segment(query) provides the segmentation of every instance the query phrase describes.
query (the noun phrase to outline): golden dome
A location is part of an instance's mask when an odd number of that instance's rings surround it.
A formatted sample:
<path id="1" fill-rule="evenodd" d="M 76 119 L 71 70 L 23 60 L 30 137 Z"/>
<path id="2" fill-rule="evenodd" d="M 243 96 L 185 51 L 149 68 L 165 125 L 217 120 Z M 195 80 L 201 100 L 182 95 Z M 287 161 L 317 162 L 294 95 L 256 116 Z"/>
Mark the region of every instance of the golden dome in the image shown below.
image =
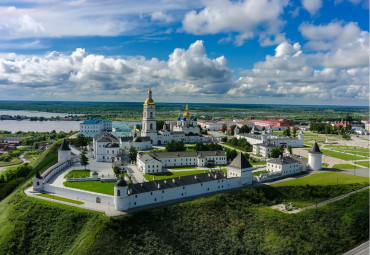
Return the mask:
<path id="1" fill-rule="evenodd" d="M 144 105 L 153 105 L 155 104 L 152 98 L 152 92 L 150 88 L 147 93 L 148 93 L 148 97 L 145 101 Z"/>
<path id="2" fill-rule="evenodd" d="M 186 110 L 184 114 L 183 113 L 183 117 L 188 118 L 190 118 L 190 115 L 188 105 L 186 105 Z"/>

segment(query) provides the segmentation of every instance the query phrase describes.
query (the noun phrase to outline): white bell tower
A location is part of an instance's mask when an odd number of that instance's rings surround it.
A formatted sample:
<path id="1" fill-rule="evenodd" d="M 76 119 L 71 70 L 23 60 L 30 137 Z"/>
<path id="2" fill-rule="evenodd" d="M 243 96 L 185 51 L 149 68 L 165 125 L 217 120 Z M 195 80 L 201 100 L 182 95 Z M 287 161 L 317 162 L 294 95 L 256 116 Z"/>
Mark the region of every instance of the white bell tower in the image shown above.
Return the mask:
<path id="1" fill-rule="evenodd" d="M 157 144 L 158 142 L 156 126 L 155 111 L 155 104 L 152 98 L 152 92 L 150 88 L 147 93 L 148 93 L 148 96 L 144 104 L 143 109 L 143 114 L 142 127 L 141 136 L 146 137 L 144 136 L 148 136 L 152 139 L 152 144 Z"/>

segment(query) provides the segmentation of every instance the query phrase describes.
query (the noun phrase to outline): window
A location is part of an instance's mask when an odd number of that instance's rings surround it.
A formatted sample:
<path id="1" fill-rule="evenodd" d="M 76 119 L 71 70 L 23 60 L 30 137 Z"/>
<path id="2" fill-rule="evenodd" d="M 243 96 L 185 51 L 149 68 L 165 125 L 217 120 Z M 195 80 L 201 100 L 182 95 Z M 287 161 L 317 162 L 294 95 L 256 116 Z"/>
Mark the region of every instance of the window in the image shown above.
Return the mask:
<path id="1" fill-rule="evenodd" d="M 185 189 L 184 185 L 183 188 L 184 189 Z"/>
<path id="2" fill-rule="evenodd" d="M 136 205 L 136 202 L 134 202 L 134 205 Z"/>
<path id="3" fill-rule="evenodd" d="M 120 190 L 117 190 L 117 196 L 120 196 Z"/>
<path id="4" fill-rule="evenodd" d="M 182 196 L 184 196 L 184 193 L 182 193 Z"/>
<path id="5" fill-rule="evenodd" d="M 37 187 L 39 184 L 39 182 L 37 182 Z"/>
<path id="6" fill-rule="evenodd" d="M 158 201 L 157 200 L 155 197 L 154 201 Z"/>
<path id="7" fill-rule="evenodd" d="M 135 198 L 137 198 L 137 195 L 135 195 Z"/>
<path id="8" fill-rule="evenodd" d="M 150 124 L 150 129 L 153 129 L 153 124 Z"/>
<path id="9" fill-rule="evenodd" d="M 151 194 L 152 196 L 152 191 Z"/>
<path id="10" fill-rule="evenodd" d="M 164 190 L 162 190 L 162 193 L 164 193 Z"/>

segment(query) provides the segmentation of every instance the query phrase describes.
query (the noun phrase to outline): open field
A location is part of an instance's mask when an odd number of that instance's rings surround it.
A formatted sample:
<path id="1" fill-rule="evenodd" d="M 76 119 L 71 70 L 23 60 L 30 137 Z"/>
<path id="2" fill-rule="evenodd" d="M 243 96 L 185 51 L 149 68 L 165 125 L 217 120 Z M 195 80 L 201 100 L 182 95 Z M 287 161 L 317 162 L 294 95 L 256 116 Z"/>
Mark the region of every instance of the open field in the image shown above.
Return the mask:
<path id="1" fill-rule="evenodd" d="M 3 167 L 16 165 L 20 164 L 24 161 L 20 160 L 22 159 L 16 158 L 14 159 L 9 162 L 0 161 L 0 167 Z"/>
<path id="2" fill-rule="evenodd" d="M 356 176 L 338 172 L 325 172 L 323 173 L 315 174 L 305 177 L 300 178 L 293 180 L 279 183 L 271 185 L 274 187 L 287 186 L 295 186 L 308 185 L 306 184 L 313 186 L 318 185 L 322 186 L 331 185 L 337 185 L 360 183 L 365 183 L 369 184 L 369 178 L 365 177 Z"/>
<path id="3" fill-rule="evenodd" d="M 370 161 L 357 161 L 356 164 L 366 167 L 370 167 Z"/>
<path id="4" fill-rule="evenodd" d="M 344 169 L 355 169 L 356 167 L 355 165 L 349 164 L 336 164 L 331 168 Z"/>
<path id="5" fill-rule="evenodd" d="M 340 159 L 345 160 L 362 160 L 367 158 L 359 156 L 353 155 L 349 155 L 344 153 L 333 151 L 322 149 L 321 148 L 321 152 L 325 155 Z"/>
<path id="6" fill-rule="evenodd" d="M 90 191 L 105 194 L 110 195 L 114 195 L 114 186 L 116 182 L 109 182 L 91 181 L 87 181 L 85 182 L 63 182 L 63 185 L 67 187 L 72 188 Z"/>
<path id="7" fill-rule="evenodd" d="M 49 198 L 56 200 L 67 202 L 80 205 L 83 204 L 85 203 L 80 201 L 75 200 L 62 197 L 56 196 L 52 194 L 37 194 L 37 196 Z"/>
<path id="8" fill-rule="evenodd" d="M 329 148 L 333 150 L 339 151 L 345 153 L 349 153 L 361 156 L 369 157 L 370 155 L 369 149 L 360 147 L 350 146 L 332 145 L 334 146 L 325 146 L 325 148 Z"/>
<path id="9" fill-rule="evenodd" d="M 84 170 L 73 170 L 69 172 L 69 173 L 64 176 L 64 178 L 68 177 L 69 178 L 73 178 L 74 175 L 75 178 L 79 178 L 81 176 L 82 178 L 89 177 L 90 177 L 90 170 L 88 169 Z"/>

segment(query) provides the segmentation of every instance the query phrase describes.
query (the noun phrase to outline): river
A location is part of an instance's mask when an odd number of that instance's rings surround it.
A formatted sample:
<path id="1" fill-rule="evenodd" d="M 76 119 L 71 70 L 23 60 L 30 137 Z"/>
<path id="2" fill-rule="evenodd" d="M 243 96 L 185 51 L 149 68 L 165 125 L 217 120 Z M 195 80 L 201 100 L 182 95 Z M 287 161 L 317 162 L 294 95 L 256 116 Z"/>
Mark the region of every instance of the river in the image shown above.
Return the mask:
<path id="1" fill-rule="evenodd" d="M 14 110 L 0 110 L 0 115 L 6 115 L 15 116 L 17 115 L 31 117 L 43 117 L 48 118 L 60 116 L 58 117 L 64 117 L 70 115 L 80 115 L 82 114 L 77 114 L 59 113 L 42 112 L 34 111 Z"/>

